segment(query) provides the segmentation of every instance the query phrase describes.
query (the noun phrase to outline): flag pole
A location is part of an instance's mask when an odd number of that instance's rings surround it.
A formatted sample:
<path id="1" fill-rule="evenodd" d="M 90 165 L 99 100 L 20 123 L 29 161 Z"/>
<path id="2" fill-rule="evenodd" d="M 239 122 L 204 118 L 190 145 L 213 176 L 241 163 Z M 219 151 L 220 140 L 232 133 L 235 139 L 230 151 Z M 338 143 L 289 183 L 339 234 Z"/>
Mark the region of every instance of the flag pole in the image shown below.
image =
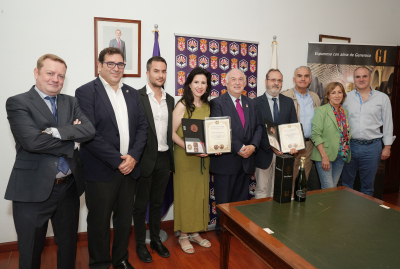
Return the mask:
<path id="1" fill-rule="evenodd" d="M 270 68 L 273 69 L 278 69 L 278 63 L 277 48 L 278 44 L 276 40 L 277 37 L 274 34 L 273 39 L 274 39 L 271 46 L 272 46 L 272 53 L 271 64 Z"/>

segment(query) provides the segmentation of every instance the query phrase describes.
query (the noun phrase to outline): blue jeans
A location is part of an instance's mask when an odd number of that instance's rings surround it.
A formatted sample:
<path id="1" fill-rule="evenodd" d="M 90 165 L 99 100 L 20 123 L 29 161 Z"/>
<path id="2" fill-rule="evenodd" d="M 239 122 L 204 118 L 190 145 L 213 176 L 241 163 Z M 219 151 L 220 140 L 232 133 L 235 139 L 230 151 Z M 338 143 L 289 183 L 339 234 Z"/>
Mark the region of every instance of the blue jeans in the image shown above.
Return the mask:
<path id="1" fill-rule="evenodd" d="M 320 180 L 322 189 L 336 187 L 343 169 L 345 162 L 342 158 L 338 155 L 335 161 L 331 162 L 330 163 L 330 170 L 328 171 L 323 170 L 321 166 L 322 162 L 321 161 L 317 161 L 315 162 L 318 173 Z"/>
<path id="2" fill-rule="evenodd" d="M 378 170 L 381 159 L 382 147 L 381 141 L 376 141 L 371 144 L 365 145 L 361 145 L 354 142 L 350 142 L 351 156 L 351 161 L 347 164 L 345 164 L 342 175 L 342 182 L 345 187 L 353 188 L 354 181 L 358 170 L 359 171 L 361 184 L 361 192 L 368 195 L 372 196 L 374 192 L 374 184 L 375 176 Z"/>

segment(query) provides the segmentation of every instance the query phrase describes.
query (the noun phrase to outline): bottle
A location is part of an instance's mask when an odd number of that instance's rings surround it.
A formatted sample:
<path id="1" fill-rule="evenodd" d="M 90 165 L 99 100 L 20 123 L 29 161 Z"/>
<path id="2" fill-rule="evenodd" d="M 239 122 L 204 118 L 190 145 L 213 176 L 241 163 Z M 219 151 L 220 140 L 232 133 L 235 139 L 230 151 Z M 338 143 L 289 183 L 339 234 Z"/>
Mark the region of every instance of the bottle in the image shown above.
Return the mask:
<path id="1" fill-rule="evenodd" d="M 298 174 L 295 182 L 294 193 L 294 200 L 300 202 L 305 202 L 306 198 L 307 188 L 307 180 L 305 172 L 305 165 L 306 159 L 305 157 L 301 157 L 300 166 L 300 170 Z"/>

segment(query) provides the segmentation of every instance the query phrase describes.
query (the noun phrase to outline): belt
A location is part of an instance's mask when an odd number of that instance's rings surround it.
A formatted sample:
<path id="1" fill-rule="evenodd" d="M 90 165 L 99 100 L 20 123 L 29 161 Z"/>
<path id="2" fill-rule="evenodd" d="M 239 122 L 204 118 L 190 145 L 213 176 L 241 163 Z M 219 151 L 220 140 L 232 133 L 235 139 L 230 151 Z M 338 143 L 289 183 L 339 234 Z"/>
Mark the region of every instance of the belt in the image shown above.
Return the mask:
<path id="1" fill-rule="evenodd" d="M 377 139 L 368 140 L 364 140 L 350 139 L 350 142 L 352 142 L 356 143 L 360 145 L 366 145 L 371 144 L 375 142 L 380 141 L 383 139 L 381 138 L 375 138 Z"/>
<path id="2" fill-rule="evenodd" d="M 307 142 L 312 140 L 309 138 L 305 138 L 306 143 Z"/>
<path id="3" fill-rule="evenodd" d="M 67 177 L 57 178 L 55 179 L 55 183 L 53 184 L 57 185 L 61 185 L 69 182 L 69 180 L 73 178 L 73 174 L 72 173 L 66 176 Z"/>

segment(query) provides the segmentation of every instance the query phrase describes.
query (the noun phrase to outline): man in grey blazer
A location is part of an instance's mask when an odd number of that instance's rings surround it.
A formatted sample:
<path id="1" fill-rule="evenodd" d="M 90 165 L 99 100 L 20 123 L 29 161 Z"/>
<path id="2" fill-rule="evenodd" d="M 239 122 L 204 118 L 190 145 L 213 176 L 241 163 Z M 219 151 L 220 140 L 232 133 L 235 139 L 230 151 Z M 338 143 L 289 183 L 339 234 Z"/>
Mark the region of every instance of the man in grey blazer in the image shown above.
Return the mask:
<path id="1" fill-rule="evenodd" d="M 19 263 L 19 269 L 31 268 L 39 269 L 49 220 L 51 219 L 55 237 L 55 241 L 58 245 L 57 256 L 57 268 L 71 269 L 75 267 L 76 248 L 79 213 L 79 196 L 84 192 L 85 186 L 83 179 L 82 163 L 77 148 L 79 143 L 87 141 L 94 137 L 95 130 L 92 124 L 82 112 L 76 99 L 68 95 L 60 94 L 64 81 L 67 67 L 64 61 L 56 55 L 46 54 L 39 58 L 34 73 L 36 84 L 27 92 L 9 98 L 6 103 L 7 114 L 11 129 L 16 145 L 16 159 L 11 174 L 4 199 L 13 201 L 13 216 L 18 237 Z"/>
<path id="2" fill-rule="evenodd" d="M 126 54 L 125 41 L 121 40 L 121 34 L 122 36 L 121 30 L 117 29 L 115 32 L 116 38 L 111 40 L 110 39 L 109 47 L 119 48 L 123 53 L 124 55 L 124 61 L 126 64 Z"/>

